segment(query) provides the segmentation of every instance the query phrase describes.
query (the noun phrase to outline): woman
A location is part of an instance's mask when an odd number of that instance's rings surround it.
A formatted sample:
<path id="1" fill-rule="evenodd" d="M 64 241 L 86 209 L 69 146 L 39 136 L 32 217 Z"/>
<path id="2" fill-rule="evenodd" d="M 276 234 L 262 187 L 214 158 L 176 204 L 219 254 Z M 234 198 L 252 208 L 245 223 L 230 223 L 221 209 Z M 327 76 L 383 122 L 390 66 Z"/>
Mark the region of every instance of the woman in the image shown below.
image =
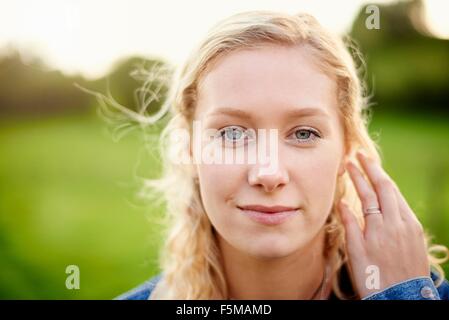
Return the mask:
<path id="1" fill-rule="evenodd" d="M 378 147 L 368 134 L 367 103 L 351 56 L 341 40 L 322 28 L 312 16 L 305 14 L 290 15 L 265 11 L 239 13 L 218 23 L 194 51 L 182 69 L 165 106 L 171 108 L 172 117 L 161 137 L 165 157 L 163 178 L 151 184 L 164 195 L 167 202 L 168 224 L 166 242 L 162 253 L 161 274 L 117 299 L 449 299 L 449 285 L 439 264 L 446 260 L 430 255 L 437 249 L 446 249 L 442 246 L 431 247 L 420 223 L 392 179 L 382 168 Z M 204 153 L 215 156 L 222 151 L 249 152 L 262 147 L 260 132 L 274 132 L 275 139 L 266 144 L 272 152 L 267 161 L 221 163 L 201 160 Z M 167 138 L 180 130 L 186 130 L 192 139 L 174 142 Z M 191 163 L 174 163 L 173 159 L 191 159 Z M 209 140 L 203 139 L 205 131 L 209 133 Z"/>

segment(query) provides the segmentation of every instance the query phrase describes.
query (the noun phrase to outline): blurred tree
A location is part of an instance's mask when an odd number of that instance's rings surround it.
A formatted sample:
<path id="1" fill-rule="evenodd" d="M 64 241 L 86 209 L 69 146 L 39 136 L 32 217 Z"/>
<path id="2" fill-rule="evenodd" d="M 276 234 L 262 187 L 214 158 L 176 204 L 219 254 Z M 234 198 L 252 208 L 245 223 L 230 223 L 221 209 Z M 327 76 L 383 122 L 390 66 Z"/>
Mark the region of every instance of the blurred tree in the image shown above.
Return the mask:
<path id="1" fill-rule="evenodd" d="M 0 114 L 29 114 L 40 115 L 52 113 L 86 111 L 89 105 L 90 98 L 73 86 L 73 82 L 78 81 L 80 82 L 85 81 L 80 77 L 67 77 L 59 71 L 51 71 L 37 58 L 26 64 L 22 60 L 18 52 L 14 51 L 0 59 Z"/>
<path id="2" fill-rule="evenodd" d="M 424 6 L 421 0 L 413 0 L 411 1 L 401 1 L 390 4 L 378 4 L 380 11 L 380 29 L 367 29 L 364 24 L 367 17 L 366 7 L 362 7 L 353 24 L 350 34 L 361 50 L 367 64 L 367 81 L 370 93 L 374 94 L 374 101 L 378 104 L 375 111 L 386 112 L 413 112 L 420 113 L 424 110 L 433 113 L 449 113 L 448 105 L 449 101 L 449 41 L 432 37 L 428 30 L 425 18 Z"/>
<path id="3" fill-rule="evenodd" d="M 152 114 L 158 110 L 163 101 L 168 90 L 167 84 L 152 80 L 151 71 L 157 66 L 166 66 L 165 62 L 155 59 L 151 60 L 140 57 L 132 57 L 121 59 L 111 70 L 109 74 L 96 80 L 89 81 L 80 76 L 70 77 L 65 75 L 59 71 L 51 70 L 36 57 L 32 58 L 30 62 L 24 63 L 19 53 L 14 50 L 0 58 L 0 115 L 43 115 L 72 112 L 81 113 L 90 110 L 98 104 L 93 96 L 87 94 L 74 85 L 77 84 L 85 88 L 103 93 L 109 90 L 113 98 L 125 107 L 135 111 L 142 107 L 150 92 L 157 92 L 157 99 L 151 104 L 151 108 L 147 108 L 145 114 Z"/>

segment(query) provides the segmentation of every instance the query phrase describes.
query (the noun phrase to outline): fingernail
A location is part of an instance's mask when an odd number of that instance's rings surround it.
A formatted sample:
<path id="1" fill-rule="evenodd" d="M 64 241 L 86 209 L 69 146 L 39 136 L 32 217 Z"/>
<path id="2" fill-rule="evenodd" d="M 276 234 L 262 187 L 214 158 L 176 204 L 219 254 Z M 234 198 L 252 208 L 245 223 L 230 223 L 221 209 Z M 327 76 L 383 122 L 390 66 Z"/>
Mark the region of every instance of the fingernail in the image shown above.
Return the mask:
<path id="1" fill-rule="evenodd" d="M 352 161 L 351 160 L 347 160 L 345 163 L 345 167 L 349 167 L 351 165 Z"/>
<path id="2" fill-rule="evenodd" d="M 345 166 L 347 170 L 351 170 L 355 165 L 353 161 L 351 160 L 349 160 L 347 161 Z"/>
<path id="3" fill-rule="evenodd" d="M 357 152 L 359 153 L 359 154 L 363 159 L 367 160 L 371 160 L 371 157 L 366 153 L 367 152 L 363 150 L 363 151 L 361 150 Z"/>

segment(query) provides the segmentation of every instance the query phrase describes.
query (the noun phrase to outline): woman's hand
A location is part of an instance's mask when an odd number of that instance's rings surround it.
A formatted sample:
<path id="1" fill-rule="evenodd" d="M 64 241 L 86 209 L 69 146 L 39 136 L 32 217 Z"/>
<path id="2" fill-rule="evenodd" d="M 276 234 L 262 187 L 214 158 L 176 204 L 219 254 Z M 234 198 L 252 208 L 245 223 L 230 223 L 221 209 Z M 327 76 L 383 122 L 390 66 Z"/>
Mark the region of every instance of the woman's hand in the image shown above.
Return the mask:
<path id="1" fill-rule="evenodd" d="M 416 216 L 409 206 L 395 183 L 383 169 L 379 163 L 358 151 L 357 157 L 371 183 L 365 179 L 359 169 L 351 162 L 347 163 L 346 168 L 354 184 L 361 201 L 363 210 L 372 207 L 377 207 L 381 210 L 381 214 L 372 213 L 364 216 L 365 222 L 365 229 L 361 229 L 351 209 L 344 203 L 340 203 L 340 212 L 346 231 L 346 247 L 349 257 L 350 272 L 352 280 L 361 298 L 384 289 L 396 283 L 412 278 L 430 275 L 430 267 L 427 254 L 423 228 Z M 373 278 L 377 276 L 379 281 L 377 286 Z"/>

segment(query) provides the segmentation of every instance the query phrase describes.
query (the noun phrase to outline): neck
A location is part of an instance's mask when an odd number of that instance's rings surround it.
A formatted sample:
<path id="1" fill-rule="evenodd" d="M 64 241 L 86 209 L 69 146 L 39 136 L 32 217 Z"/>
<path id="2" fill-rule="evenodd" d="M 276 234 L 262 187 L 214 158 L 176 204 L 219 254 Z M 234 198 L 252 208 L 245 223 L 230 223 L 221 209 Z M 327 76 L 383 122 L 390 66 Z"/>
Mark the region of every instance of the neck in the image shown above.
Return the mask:
<path id="1" fill-rule="evenodd" d="M 323 298 L 328 297 L 330 293 L 330 275 L 328 275 L 328 282 L 323 284 L 323 291 L 320 290 L 315 297 L 312 297 L 322 283 L 326 265 L 326 260 L 324 256 L 324 243 L 325 235 L 323 229 L 310 243 L 289 255 L 284 257 L 270 259 L 251 256 L 231 246 L 222 238 L 218 236 L 218 242 L 222 255 L 224 270 L 228 285 L 229 298 L 234 299 L 275 300 L 286 299 L 284 300 L 301 299 L 320 299 L 321 292 Z"/>

